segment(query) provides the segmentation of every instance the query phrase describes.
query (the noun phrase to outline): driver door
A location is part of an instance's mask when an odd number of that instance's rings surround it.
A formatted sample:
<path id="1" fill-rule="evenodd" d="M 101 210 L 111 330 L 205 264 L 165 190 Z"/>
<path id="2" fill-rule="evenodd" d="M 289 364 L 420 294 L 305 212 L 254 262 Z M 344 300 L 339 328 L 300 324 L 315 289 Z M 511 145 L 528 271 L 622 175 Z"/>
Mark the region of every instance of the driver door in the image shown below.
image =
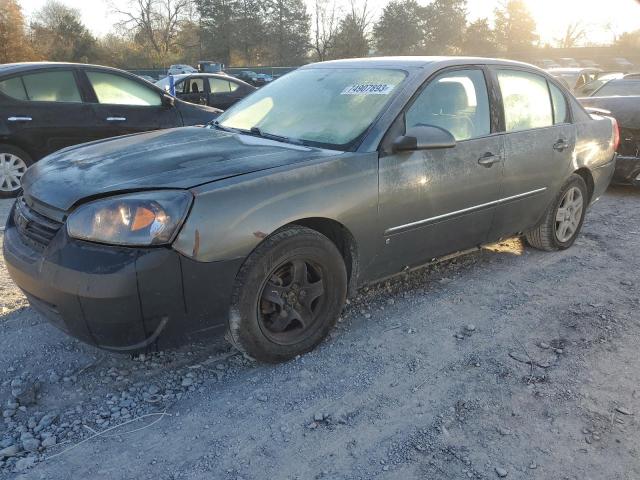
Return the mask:
<path id="1" fill-rule="evenodd" d="M 487 240 L 500 192 L 503 173 L 503 135 L 491 133 L 496 130 L 492 117 L 485 73 L 481 67 L 447 70 L 426 83 L 410 103 L 403 116 L 398 119 L 385 138 L 379 160 L 379 214 L 384 234 L 384 249 L 382 267 L 385 273 L 396 272 L 405 267 L 418 265 L 433 258 L 481 244 Z M 393 140 L 410 128 L 419 125 L 431 125 L 440 127 L 452 133 L 457 142 L 455 147 L 393 153 L 391 146 Z"/>

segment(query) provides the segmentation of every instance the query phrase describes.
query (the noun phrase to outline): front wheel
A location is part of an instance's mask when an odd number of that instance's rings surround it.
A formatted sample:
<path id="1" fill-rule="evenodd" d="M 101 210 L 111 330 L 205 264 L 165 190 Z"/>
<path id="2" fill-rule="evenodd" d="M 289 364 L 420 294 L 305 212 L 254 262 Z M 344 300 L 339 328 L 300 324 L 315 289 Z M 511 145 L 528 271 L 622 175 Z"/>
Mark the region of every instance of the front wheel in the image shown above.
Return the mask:
<path id="1" fill-rule="evenodd" d="M 13 146 L 4 144 L 0 144 L 0 198 L 10 198 L 15 197 L 21 192 L 21 183 L 22 177 L 32 162 L 30 156 L 22 150 Z"/>
<path id="2" fill-rule="evenodd" d="M 526 234 L 527 242 L 532 246 L 541 250 L 548 251 L 560 250 L 569 248 L 574 242 L 581 229 L 588 204 L 588 191 L 584 178 L 574 173 L 563 186 L 547 211 L 541 223 Z"/>
<path id="3" fill-rule="evenodd" d="M 280 362 L 310 351 L 322 341 L 334 325 L 342 310 L 346 298 L 347 276 L 344 261 L 336 246 L 325 236 L 313 230 L 297 225 L 277 232 L 266 240 L 248 257 L 237 276 L 234 289 L 227 333 L 228 340 L 245 354 L 260 361 L 271 362 Z"/>

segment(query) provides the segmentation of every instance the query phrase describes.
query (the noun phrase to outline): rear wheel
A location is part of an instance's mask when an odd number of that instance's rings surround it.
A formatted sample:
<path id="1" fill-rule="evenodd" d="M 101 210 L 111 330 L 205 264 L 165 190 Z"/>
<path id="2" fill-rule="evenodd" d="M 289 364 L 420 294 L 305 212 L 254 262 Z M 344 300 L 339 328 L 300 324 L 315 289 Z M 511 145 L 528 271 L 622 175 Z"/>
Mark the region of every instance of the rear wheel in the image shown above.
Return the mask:
<path id="1" fill-rule="evenodd" d="M 588 192 L 586 184 L 581 176 L 574 173 L 564 185 L 546 213 L 542 221 L 537 227 L 526 233 L 526 239 L 531 246 L 546 251 L 551 251 L 569 248 L 574 242 L 582 226 L 588 203 Z"/>
<path id="2" fill-rule="evenodd" d="M 20 149 L 10 145 L 0 144 L 0 198 L 10 198 L 15 197 L 21 192 L 21 183 L 22 177 L 32 162 L 31 158 L 27 153 Z"/>
<path id="3" fill-rule="evenodd" d="M 335 324 L 345 302 L 347 287 L 347 276 L 344 261 L 334 244 L 325 236 L 311 229 L 295 226 L 276 233 L 263 242 L 246 260 L 237 277 L 233 295 L 227 337 L 232 344 L 249 356 L 261 361 L 274 362 L 284 361 L 311 350 L 321 342 Z"/>

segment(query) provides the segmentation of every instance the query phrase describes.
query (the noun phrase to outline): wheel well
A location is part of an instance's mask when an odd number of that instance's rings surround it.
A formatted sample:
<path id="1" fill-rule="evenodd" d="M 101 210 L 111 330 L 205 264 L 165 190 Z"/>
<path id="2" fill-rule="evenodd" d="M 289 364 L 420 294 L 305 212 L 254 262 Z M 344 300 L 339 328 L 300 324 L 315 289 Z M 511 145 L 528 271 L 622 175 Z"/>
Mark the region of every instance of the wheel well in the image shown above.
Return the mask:
<path id="1" fill-rule="evenodd" d="M 587 186 L 589 197 L 589 202 L 591 201 L 594 191 L 595 185 L 594 187 L 594 182 L 593 177 L 589 169 L 585 168 L 579 168 L 575 173 L 581 176 L 585 182 Z"/>
<path id="2" fill-rule="evenodd" d="M 303 226 L 316 231 L 324 235 L 332 241 L 341 254 L 344 260 L 348 277 L 348 294 L 354 293 L 357 287 L 358 269 L 358 257 L 357 244 L 351 232 L 343 225 L 337 221 L 325 218 L 304 218 L 291 223 L 293 224 Z"/>

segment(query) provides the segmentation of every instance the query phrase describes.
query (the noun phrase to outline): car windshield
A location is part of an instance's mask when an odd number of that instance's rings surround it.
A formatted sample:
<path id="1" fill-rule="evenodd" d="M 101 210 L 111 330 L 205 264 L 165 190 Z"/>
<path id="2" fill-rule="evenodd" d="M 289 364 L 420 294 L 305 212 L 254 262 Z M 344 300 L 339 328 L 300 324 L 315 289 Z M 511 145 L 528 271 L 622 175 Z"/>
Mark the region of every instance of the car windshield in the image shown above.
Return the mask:
<path id="1" fill-rule="evenodd" d="M 610 81 L 597 91 L 593 96 L 640 96 L 640 81 Z"/>
<path id="2" fill-rule="evenodd" d="M 219 117 L 217 124 L 222 127 L 248 131 L 252 130 L 289 139 L 331 148 L 346 149 L 364 133 L 380 113 L 406 77 L 405 71 L 385 69 L 314 68 L 295 71 L 267 85 L 237 104 Z"/>

